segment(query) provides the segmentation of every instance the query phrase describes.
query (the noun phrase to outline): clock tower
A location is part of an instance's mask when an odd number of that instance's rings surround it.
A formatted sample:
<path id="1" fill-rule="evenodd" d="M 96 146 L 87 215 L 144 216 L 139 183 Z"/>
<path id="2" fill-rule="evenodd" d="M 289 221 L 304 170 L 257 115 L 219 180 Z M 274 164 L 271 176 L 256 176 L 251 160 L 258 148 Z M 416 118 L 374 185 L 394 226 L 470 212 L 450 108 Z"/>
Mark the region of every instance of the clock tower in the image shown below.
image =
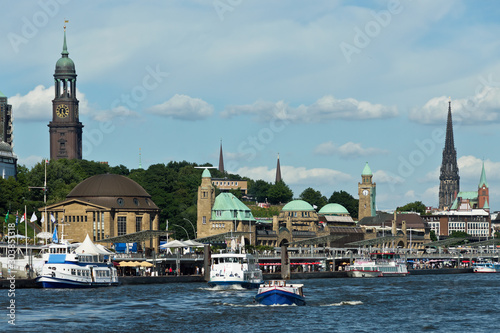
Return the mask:
<path id="1" fill-rule="evenodd" d="M 64 36 L 62 56 L 56 63 L 54 76 L 55 96 L 52 101 L 53 107 L 52 121 L 48 124 L 50 136 L 50 159 L 55 160 L 64 158 L 69 159 L 82 159 L 82 132 L 83 126 L 79 119 L 78 101 L 76 97 L 76 74 L 74 62 L 69 58 L 66 43 L 66 27 L 64 27 Z"/>
<path id="2" fill-rule="evenodd" d="M 373 175 L 371 170 L 367 162 L 362 172 L 362 182 L 358 184 L 359 207 L 358 212 L 358 221 L 365 217 L 370 216 L 375 216 L 376 214 L 375 204 L 376 192 L 376 184 L 372 182 Z"/>

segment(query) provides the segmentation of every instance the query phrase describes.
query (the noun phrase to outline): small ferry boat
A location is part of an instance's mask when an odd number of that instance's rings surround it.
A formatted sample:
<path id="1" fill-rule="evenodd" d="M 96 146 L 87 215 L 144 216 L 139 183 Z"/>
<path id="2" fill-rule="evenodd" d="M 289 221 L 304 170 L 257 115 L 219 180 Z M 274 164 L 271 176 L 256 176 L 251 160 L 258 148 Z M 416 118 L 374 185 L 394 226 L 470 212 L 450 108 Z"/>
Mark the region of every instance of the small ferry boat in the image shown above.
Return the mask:
<path id="1" fill-rule="evenodd" d="M 109 260 L 110 252 L 93 244 L 88 235 L 82 244 L 70 244 L 66 242 L 49 245 L 47 253 L 43 253 L 44 263 L 40 275 L 34 280 L 44 288 L 84 288 L 114 286 L 118 285 L 118 281 L 117 270 L 113 266 Z"/>
<path id="2" fill-rule="evenodd" d="M 303 284 L 287 284 L 285 280 L 272 280 L 261 284 L 255 297 L 255 301 L 263 305 L 297 305 L 301 306 L 306 304 L 305 299 L 303 293 Z"/>
<path id="3" fill-rule="evenodd" d="M 478 273 L 500 273 L 500 263 L 484 262 L 480 262 L 482 263 L 475 263 L 473 266 L 473 272 Z"/>
<path id="4" fill-rule="evenodd" d="M 398 255 L 394 253 L 372 253 L 370 259 L 357 259 L 354 264 L 346 266 L 347 275 L 350 277 L 379 277 L 402 276 L 406 276 L 409 274 L 406 263 L 400 259 Z"/>
<path id="5" fill-rule="evenodd" d="M 220 286 L 225 287 L 235 286 L 234 285 L 249 289 L 254 288 L 258 288 L 263 281 L 262 276 L 262 272 L 257 263 L 254 257 L 250 254 L 223 253 L 219 254 L 215 254 L 211 256 L 211 264 L 210 279 L 208 283 L 210 287 Z"/>

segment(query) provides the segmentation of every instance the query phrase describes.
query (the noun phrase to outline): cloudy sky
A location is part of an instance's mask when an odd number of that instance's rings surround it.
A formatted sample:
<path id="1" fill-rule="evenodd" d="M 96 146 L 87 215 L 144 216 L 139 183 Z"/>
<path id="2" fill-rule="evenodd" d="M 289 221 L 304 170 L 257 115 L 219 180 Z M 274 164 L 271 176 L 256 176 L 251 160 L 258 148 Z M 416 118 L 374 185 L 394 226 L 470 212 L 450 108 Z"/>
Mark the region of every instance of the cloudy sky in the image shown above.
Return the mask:
<path id="1" fill-rule="evenodd" d="M 274 180 L 276 159 L 279 153 L 283 178 L 297 197 L 309 186 L 329 197 L 334 191 L 345 190 L 357 198 L 357 187 L 365 163 L 369 162 L 377 187 L 377 209 L 388 210 L 418 200 L 429 206 L 438 206 L 439 177 L 449 97 L 452 102 L 455 142 L 463 192 L 477 190 L 483 160 L 490 188 L 491 209 L 500 211 L 500 160 L 495 147 L 499 141 L 500 105 L 500 6 L 497 1 L 332 1 L 195 0 L 189 1 L 93 1 L 41 0 L 4 3 L 1 13 L 0 91 L 8 97 L 14 113 L 15 152 L 22 164 L 30 167 L 49 155 L 49 134 L 47 125 L 52 117 L 53 81 L 54 66 L 62 50 L 64 19 L 68 20 L 67 41 L 69 55 L 76 65 L 80 118 L 84 125 L 84 159 L 137 168 L 141 149 L 143 166 L 172 161 L 207 162 L 217 165 L 221 139 L 227 171 L 255 179 Z"/>

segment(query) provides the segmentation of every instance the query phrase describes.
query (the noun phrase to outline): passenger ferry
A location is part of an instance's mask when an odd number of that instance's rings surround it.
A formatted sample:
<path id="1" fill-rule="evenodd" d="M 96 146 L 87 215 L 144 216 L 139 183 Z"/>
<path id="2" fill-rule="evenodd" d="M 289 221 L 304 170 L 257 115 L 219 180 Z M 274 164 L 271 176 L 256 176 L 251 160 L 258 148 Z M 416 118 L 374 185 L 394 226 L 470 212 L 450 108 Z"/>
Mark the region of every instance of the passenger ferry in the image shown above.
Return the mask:
<path id="1" fill-rule="evenodd" d="M 208 283 L 209 287 L 221 286 L 225 287 L 238 286 L 249 289 L 254 288 L 258 288 L 263 281 L 262 276 L 262 272 L 257 263 L 254 257 L 250 254 L 223 253 L 221 254 L 215 254 L 211 256 L 211 264 L 210 279 Z"/>
<path id="2" fill-rule="evenodd" d="M 267 281 L 263 284 L 261 284 L 255 297 L 255 301 L 263 305 L 297 305 L 301 306 L 306 304 L 304 295 L 303 294 L 303 284 L 289 284 L 284 280 L 270 280 L 272 281 Z"/>
<path id="3" fill-rule="evenodd" d="M 500 273 L 500 263 L 494 263 L 490 262 L 486 263 L 484 262 L 480 262 L 482 263 L 475 263 L 473 266 L 473 272 L 478 273 Z"/>
<path id="4" fill-rule="evenodd" d="M 372 253 L 370 259 L 359 259 L 355 261 L 355 263 L 346 267 L 347 275 L 350 277 L 378 277 L 401 276 L 405 276 L 409 274 L 406 263 L 402 260 L 394 253 Z"/>
<path id="5" fill-rule="evenodd" d="M 50 244 L 47 252 L 43 254 L 44 263 L 41 272 L 34 282 L 45 288 L 80 288 L 99 287 L 114 286 L 118 285 L 118 281 L 117 270 L 113 266 L 110 260 L 110 252 L 93 244 L 88 235 L 82 244 L 70 244 L 66 242 L 59 244 Z"/>

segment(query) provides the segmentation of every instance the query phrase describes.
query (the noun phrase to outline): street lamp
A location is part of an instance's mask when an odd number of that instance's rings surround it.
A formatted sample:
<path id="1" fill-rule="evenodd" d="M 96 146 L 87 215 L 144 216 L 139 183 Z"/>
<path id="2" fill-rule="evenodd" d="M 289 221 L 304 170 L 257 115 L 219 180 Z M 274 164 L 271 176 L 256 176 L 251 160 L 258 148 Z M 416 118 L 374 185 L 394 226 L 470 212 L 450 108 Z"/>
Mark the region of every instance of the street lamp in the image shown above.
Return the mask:
<path id="1" fill-rule="evenodd" d="M 183 227 L 179 225 L 172 225 L 174 226 L 182 228 L 186 233 L 188 239 L 189 239 L 189 235 L 186 229 Z"/>
<path id="2" fill-rule="evenodd" d="M 189 219 L 185 218 L 183 218 L 184 220 L 188 221 L 191 225 L 193 229 L 195 237 L 196 239 L 197 237 L 197 233 L 196 229 L 195 229 L 193 224 Z"/>

